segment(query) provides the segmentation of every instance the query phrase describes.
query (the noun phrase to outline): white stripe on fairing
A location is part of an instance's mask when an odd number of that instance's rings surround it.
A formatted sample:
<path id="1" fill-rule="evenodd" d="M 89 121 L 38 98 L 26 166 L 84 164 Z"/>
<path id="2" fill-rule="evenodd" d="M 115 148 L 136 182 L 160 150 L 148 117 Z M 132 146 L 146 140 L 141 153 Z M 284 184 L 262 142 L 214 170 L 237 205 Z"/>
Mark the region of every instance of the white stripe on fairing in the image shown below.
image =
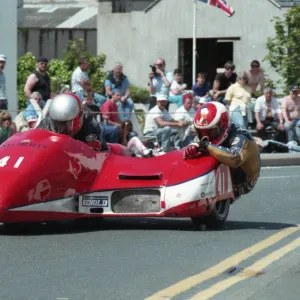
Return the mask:
<path id="1" fill-rule="evenodd" d="M 200 199 L 211 198 L 216 197 L 216 184 L 220 185 L 220 179 L 217 184 L 215 176 L 214 171 L 208 172 L 208 174 L 180 184 L 168 187 L 166 187 L 165 194 L 166 209 L 168 209 L 181 204 L 193 201 L 196 199 Z M 232 184 L 231 180 L 230 171 L 227 166 L 228 186 L 228 193 L 232 192 Z M 223 189 L 219 186 L 219 191 Z M 202 192 L 205 194 L 201 196 Z"/>
<path id="2" fill-rule="evenodd" d="M 98 8 L 96 7 L 85 7 L 74 15 L 62 23 L 56 26 L 56 28 L 73 28 L 86 21 L 90 19 L 98 14 Z"/>
<path id="3" fill-rule="evenodd" d="M 25 206 L 9 209 L 9 211 L 40 211 L 59 212 L 72 213 L 76 212 L 75 207 L 75 203 L 72 196 L 69 198 L 61 199 L 53 201 L 48 201 L 40 203 L 37 203 Z"/>

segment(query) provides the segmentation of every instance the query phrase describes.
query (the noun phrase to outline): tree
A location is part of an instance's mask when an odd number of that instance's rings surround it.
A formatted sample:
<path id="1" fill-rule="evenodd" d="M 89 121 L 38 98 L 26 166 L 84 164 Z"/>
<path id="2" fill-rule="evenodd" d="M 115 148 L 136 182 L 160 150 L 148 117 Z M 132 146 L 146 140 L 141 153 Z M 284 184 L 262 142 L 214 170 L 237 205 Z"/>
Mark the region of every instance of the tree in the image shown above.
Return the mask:
<path id="1" fill-rule="evenodd" d="M 267 56 L 263 59 L 268 61 L 273 69 L 283 78 L 284 85 L 287 90 L 289 85 L 294 84 L 300 84 L 300 42 L 300 6 L 294 6 L 289 9 L 283 18 L 278 17 L 274 17 L 272 21 L 275 22 L 274 28 L 275 30 L 275 37 L 267 39 L 267 43 L 266 45 L 268 52 Z"/>

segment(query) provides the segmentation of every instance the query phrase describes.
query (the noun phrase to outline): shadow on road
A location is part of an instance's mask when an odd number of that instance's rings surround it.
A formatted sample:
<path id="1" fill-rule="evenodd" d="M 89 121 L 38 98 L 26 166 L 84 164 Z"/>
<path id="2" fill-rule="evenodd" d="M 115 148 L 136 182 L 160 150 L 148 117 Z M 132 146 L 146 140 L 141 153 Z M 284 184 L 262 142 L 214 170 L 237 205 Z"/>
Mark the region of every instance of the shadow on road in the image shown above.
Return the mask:
<path id="1" fill-rule="evenodd" d="M 0 233 L 4 235 L 23 235 L 21 236 L 32 235 L 73 234 L 86 232 L 116 230 L 155 230 L 159 231 L 164 230 L 191 231 L 199 231 L 194 228 L 190 219 L 179 219 L 131 218 L 117 218 L 113 219 L 103 219 L 105 220 L 98 219 L 82 220 L 41 224 L 28 224 L 26 225 L 22 224 L 9 227 L 0 226 Z M 294 227 L 298 225 L 293 224 L 270 222 L 259 222 L 237 221 L 227 221 L 222 229 L 216 230 L 219 231 L 249 230 L 253 229 L 260 230 L 278 230 L 290 227 Z M 212 231 L 214 230 L 206 229 L 206 231 Z"/>

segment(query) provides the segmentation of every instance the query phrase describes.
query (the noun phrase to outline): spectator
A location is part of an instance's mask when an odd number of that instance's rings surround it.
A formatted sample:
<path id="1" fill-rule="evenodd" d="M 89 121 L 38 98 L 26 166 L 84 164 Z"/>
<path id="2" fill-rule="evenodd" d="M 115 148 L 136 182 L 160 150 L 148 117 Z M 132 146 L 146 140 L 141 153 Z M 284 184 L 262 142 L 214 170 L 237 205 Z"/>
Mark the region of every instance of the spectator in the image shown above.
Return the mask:
<path id="1" fill-rule="evenodd" d="M 256 98 L 256 93 L 258 85 L 260 85 L 261 91 L 263 95 L 264 91 L 264 82 L 265 80 L 263 71 L 260 68 L 260 64 L 258 60 L 253 60 L 251 63 L 251 68 L 247 73 L 247 74 L 249 78 L 248 86 L 249 86 L 251 90 L 251 94 L 253 98 Z"/>
<path id="2" fill-rule="evenodd" d="M 104 103 L 101 108 L 101 111 L 103 119 L 102 133 L 104 141 L 111 143 L 117 143 L 118 139 L 118 135 L 120 126 L 121 126 L 118 112 L 118 108 L 117 104 L 119 100 L 120 102 L 121 97 L 121 93 L 119 91 L 117 92 L 112 92 L 111 98 Z"/>
<path id="3" fill-rule="evenodd" d="M 249 105 L 251 102 L 251 89 L 247 86 L 248 82 L 248 77 L 246 72 L 241 72 L 237 77 L 237 82 L 229 87 L 227 91 L 225 96 L 226 102 L 229 106 L 230 117 L 232 122 L 241 127 L 247 128 L 248 124 L 247 110 L 249 109 Z"/>
<path id="4" fill-rule="evenodd" d="M 92 91 L 91 86 L 90 79 L 87 73 L 89 67 L 89 63 L 87 58 L 81 58 L 78 63 L 78 67 L 73 71 L 71 79 L 71 87 L 72 93 L 76 94 L 80 99 L 82 101 L 84 101 L 84 92 L 88 90 Z M 94 93 L 94 100 L 98 106 L 100 108 L 106 100 L 106 98 L 98 93 Z"/>
<path id="5" fill-rule="evenodd" d="M 98 122 L 97 117 L 100 116 L 100 112 L 99 108 L 94 102 L 93 92 L 88 90 L 89 91 L 85 91 L 84 96 L 84 104 L 83 106 L 84 110 L 87 114 L 93 116 Z M 101 122 L 101 116 L 99 121 Z"/>
<path id="6" fill-rule="evenodd" d="M 271 127 L 275 130 L 279 129 L 281 132 L 284 131 L 284 124 L 280 108 L 277 99 L 273 97 L 273 93 L 272 88 L 266 87 L 263 92 L 265 94 L 256 99 L 254 112 L 255 110 L 256 126 L 260 139 L 268 139 L 269 137 L 265 130 L 267 127 Z M 284 137 L 278 132 L 275 139 L 279 141 L 284 141 Z"/>
<path id="7" fill-rule="evenodd" d="M 166 67 L 165 60 L 161 58 L 159 58 L 156 62 L 153 67 L 154 67 L 152 71 L 149 75 L 149 82 L 150 100 L 150 104 L 149 109 L 151 109 L 156 106 L 156 104 L 157 96 L 160 95 L 165 94 L 163 95 L 167 96 L 169 95 L 169 91 L 172 81 L 173 81 L 172 74 L 166 72 L 165 67 Z"/>
<path id="8" fill-rule="evenodd" d="M 11 116 L 8 112 L 4 111 L 3 110 L 0 114 L 0 144 L 1 144 L 7 140 L 9 138 L 15 133 L 15 130 L 13 128 L 12 120 Z"/>
<path id="9" fill-rule="evenodd" d="M 48 62 L 48 58 L 41 57 L 37 59 L 37 67 L 27 79 L 24 90 L 26 96 L 28 100 L 34 91 L 39 92 L 42 96 L 42 100 L 46 101 L 51 98 L 51 82 L 50 78 L 47 73 Z"/>
<path id="10" fill-rule="evenodd" d="M 23 113 L 23 117 L 24 117 L 28 124 L 29 128 L 35 128 L 36 124 L 36 123 L 38 120 L 38 114 L 35 109 L 31 103 L 29 103 L 27 107 Z M 42 99 L 42 95 L 38 92 L 34 92 L 30 95 L 30 99 L 32 99 L 36 100 L 37 104 L 40 106 L 41 110 L 44 108 L 45 103 Z"/>
<path id="11" fill-rule="evenodd" d="M 178 69 L 175 69 L 173 75 L 174 75 L 173 78 L 174 78 L 171 85 L 169 94 L 168 101 L 172 103 L 176 103 L 178 107 L 181 107 L 183 103 L 183 93 L 187 86 L 186 84 L 182 82 L 183 80 L 182 71 Z"/>
<path id="12" fill-rule="evenodd" d="M 118 107 L 119 114 L 120 120 L 126 120 L 130 119 L 134 106 L 134 102 L 130 97 L 130 83 L 127 77 L 123 73 L 123 67 L 121 63 L 116 63 L 112 71 L 108 75 L 104 83 L 106 92 L 106 96 L 110 96 L 114 93 L 119 92 L 121 93 L 121 100 L 117 103 Z"/>
<path id="13" fill-rule="evenodd" d="M 210 89 L 208 84 L 206 81 L 206 75 L 202 73 L 198 73 L 197 76 L 196 82 L 193 86 L 192 88 L 193 92 L 193 95 L 197 101 L 197 102 L 202 101 L 200 102 L 205 103 L 211 101 L 211 97 L 210 99 L 209 94 Z"/>
<path id="14" fill-rule="evenodd" d="M 175 112 L 174 119 L 177 121 L 182 121 L 186 123 L 185 127 L 178 129 L 181 134 L 181 140 L 182 142 L 181 147 L 184 147 L 191 143 L 192 140 L 194 135 L 192 134 L 193 122 L 195 115 L 196 112 L 192 106 L 193 104 L 193 98 L 192 94 L 185 94 L 183 97 L 183 106 L 177 109 L 176 114 Z"/>
<path id="15" fill-rule="evenodd" d="M 236 83 L 237 75 L 234 71 L 235 69 L 235 65 L 230 61 L 229 61 L 224 65 L 225 69 L 225 72 L 217 75 L 214 81 L 212 95 L 213 93 L 213 100 L 221 102 L 221 103 L 226 104 L 226 102 L 224 97 L 226 93 L 228 88 L 233 84 Z"/>
<path id="16" fill-rule="evenodd" d="M 295 141 L 299 141 L 300 137 L 300 96 L 299 98 L 300 87 L 296 85 L 292 85 L 290 88 L 290 95 L 283 98 L 281 105 L 282 110 L 282 114 L 285 121 L 285 129 L 287 136 L 288 142 Z"/>
<path id="17" fill-rule="evenodd" d="M 169 113 L 165 108 L 167 104 L 167 97 L 164 93 L 163 95 L 158 95 L 157 100 L 157 105 L 150 110 L 146 116 L 144 130 L 144 135 L 156 136 L 164 152 L 168 152 L 170 149 L 170 138 L 172 134 L 174 137 L 174 144 L 175 148 L 179 149 L 181 140 L 178 130 L 178 128 L 182 128 L 187 125 L 185 121 L 177 121 L 173 120 Z"/>
<path id="18" fill-rule="evenodd" d="M 6 79 L 5 75 L 3 71 L 5 67 L 6 63 L 6 56 L 2 54 L 0 54 L 0 110 L 7 110 L 8 108 L 7 98 L 6 89 Z"/>

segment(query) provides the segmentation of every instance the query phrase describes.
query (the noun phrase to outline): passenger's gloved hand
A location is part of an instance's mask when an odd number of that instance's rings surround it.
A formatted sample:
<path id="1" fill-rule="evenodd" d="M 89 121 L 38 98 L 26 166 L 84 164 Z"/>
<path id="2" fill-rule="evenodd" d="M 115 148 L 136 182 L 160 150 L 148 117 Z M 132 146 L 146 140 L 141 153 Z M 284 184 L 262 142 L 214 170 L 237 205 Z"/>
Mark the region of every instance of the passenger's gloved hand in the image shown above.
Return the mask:
<path id="1" fill-rule="evenodd" d="M 209 144 L 209 138 L 206 136 L 202 137 L 202 138 L 199 144 L 199 148 L 202 150 L 206 150 Z"/>
<path id="2" fill-rule="evenodd" d="M 89 141 L 88 140 L 87 145 L 93 149 L 95 151 L 100 152 L 101 150 L 101 145 L 100 141 L 96 140 L 91 140 L 93 141 Z"/>
<path id="3" fill-rule="evenodd" d="M 198 143 L 192 143 L 186 147 L 184 151 L 184 155 L 183 158 L 186 159 L 190 159 L 200 157 L 202 154 Z"/>

